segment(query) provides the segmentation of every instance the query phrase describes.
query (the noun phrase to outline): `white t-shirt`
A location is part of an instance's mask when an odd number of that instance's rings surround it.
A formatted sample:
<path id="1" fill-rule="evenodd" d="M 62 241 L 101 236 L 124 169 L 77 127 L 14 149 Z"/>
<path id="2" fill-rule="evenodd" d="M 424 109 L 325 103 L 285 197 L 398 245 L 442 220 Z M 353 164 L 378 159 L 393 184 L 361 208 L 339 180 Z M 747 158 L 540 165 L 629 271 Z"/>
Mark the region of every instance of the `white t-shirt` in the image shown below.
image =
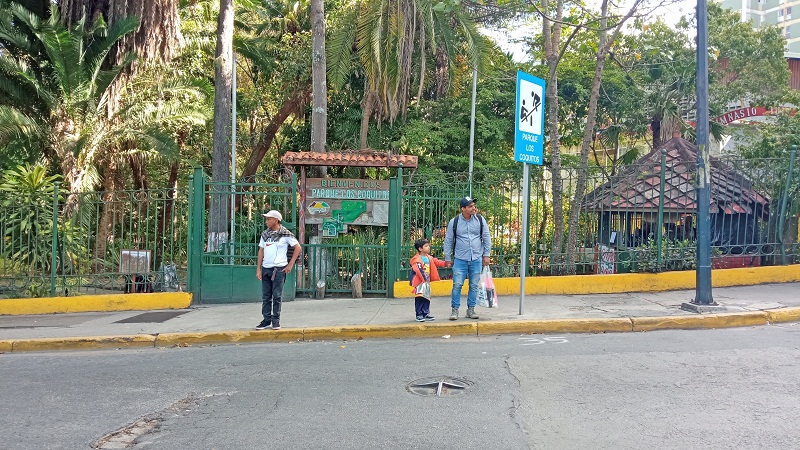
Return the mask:
<path id="1" fill-rule="evenodd" d="M 258 246 L 264 250 L 264 255 L 262 263 L 262 268 L 282 267 L 286 266 L 288 262 L 286 253 L 289 246 L 293 247 L 299 243 L 296 238 L 283 236 L 276 241 L 265 241 L 261 238 Z"/>

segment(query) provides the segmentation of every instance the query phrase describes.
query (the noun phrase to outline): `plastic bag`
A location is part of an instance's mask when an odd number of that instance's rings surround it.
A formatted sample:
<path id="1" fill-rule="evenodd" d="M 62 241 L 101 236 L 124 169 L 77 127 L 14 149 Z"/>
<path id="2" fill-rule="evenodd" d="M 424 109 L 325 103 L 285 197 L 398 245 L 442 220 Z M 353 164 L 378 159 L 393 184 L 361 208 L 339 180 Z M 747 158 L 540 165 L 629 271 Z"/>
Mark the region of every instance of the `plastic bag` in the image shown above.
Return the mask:
<path id="1" fill-rule="evenodd" d="M 498 307 L 498 299 L 490 267 L 485 265 L 481 273 L 478 293 L 477 304 L 482 307 L 493 308 Z"/>
<path id="2" fill-rule="evenodd" d="M 429 281 L 424 282 L 419 284 L 414 290 L 415 296 L 423 297 L 427 299 L 431 299 L 431 285 Z"/>

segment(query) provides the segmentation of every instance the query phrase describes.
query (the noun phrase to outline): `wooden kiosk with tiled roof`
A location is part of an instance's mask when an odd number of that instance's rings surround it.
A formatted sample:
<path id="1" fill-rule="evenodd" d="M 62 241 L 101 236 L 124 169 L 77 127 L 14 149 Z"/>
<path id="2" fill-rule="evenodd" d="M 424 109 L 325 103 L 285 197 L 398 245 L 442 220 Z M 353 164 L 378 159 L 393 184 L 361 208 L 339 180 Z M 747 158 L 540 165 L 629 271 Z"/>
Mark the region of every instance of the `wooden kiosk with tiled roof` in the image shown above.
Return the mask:
<path id="1" fill-rule="evenodd" d="M 581 209 L 598 214 L 598 240 L 600 244 L 616 246 L 635 247 L 644 243 L 648 238 L 657 239 L 662 236 L 672 239 L 694 239 L 693 215 L 696 211 L 695 175 L 697 168 L 697 148 L 693 143 L 676 136 L 656 150 L 645 155 L 584 197 Z M 723 249 L 724 253 L 739 254 L 747 252 L 747 247 L 760 244 L 759 222 L 768 218 L 770 201 L 767 196 L 754 190 L 752 181 L 712 156 L 710 163 L 711 195 L 710 215 L 711 219 L 712 245 Z M 664 151 L 663 192 L 661 188 L 662 178 L 662 150 Z M 663 214 L 659 220 L 659 209 Z"/>

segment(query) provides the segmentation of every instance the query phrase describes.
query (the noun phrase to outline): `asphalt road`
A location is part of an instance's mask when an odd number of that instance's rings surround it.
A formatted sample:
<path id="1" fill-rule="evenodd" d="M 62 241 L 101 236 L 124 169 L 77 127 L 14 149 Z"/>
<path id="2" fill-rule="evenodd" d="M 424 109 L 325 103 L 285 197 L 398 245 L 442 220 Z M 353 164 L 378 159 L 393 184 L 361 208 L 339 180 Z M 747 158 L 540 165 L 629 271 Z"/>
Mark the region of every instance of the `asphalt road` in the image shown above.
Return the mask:
<path id="1" fill-rule="evenodd" d="M 429 449 L 698 449 L 800 449 L 800 324 L 733 329 L 609 334 L 532 335 L 234 345 L 113 351 L 0 354 L 0 449 L 73 449 L 92 448 L 179 449 Z M 445 397 L 412 395 L 406 386 L 415 379 L 444 376 L 462 379 L 469 386 L 463 391 L 444 389 Z"/>

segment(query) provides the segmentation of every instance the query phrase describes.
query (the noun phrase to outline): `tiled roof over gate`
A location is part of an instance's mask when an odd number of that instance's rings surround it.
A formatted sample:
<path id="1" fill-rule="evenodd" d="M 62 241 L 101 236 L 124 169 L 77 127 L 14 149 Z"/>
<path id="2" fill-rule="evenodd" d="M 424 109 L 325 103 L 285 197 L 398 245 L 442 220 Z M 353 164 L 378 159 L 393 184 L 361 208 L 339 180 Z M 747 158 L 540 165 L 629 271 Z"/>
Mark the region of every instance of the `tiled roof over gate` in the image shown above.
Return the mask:
<path id="1" fill-rule="evenodd" d="M 657 211 L 659 204 L 661 161 L 661 148 L 666 150 L 666 166 L 664 196 L 664 211 L 693 213 L 696 209 L 696 193 L 694 185 L 697 156 L 697 148 L 690 142 L 681 138 L 673 138 L 658 149 L 645 155 L 629 166 L 624 167 L 620 173 L 585 196 L 581 207 L 587 211 L 611 211 L 630 210 L 634 212 Z M 710 214 L 719 213 L 732 214 L 736 213 L 755 214 L 763 217 L 768 215 L 770 201 L 768 197 L 755 191 L 751 181 L 716 158 L 711 157 L 711 197 Z"/>
<path id="2" fill-rule="evenodd" d="M 364 167 L 397 167 L 402 164 L 403 168 L 417 168 L 418 160 L 418 156 L 391 154 L 384 152 L 369 150 L 361 150 L 363 151 L 342 152 L 338 153 L 330 152 L 287 152 L 281 159 L 281 163 L 285 165 L 310 166 L 341 166 Z"/>

